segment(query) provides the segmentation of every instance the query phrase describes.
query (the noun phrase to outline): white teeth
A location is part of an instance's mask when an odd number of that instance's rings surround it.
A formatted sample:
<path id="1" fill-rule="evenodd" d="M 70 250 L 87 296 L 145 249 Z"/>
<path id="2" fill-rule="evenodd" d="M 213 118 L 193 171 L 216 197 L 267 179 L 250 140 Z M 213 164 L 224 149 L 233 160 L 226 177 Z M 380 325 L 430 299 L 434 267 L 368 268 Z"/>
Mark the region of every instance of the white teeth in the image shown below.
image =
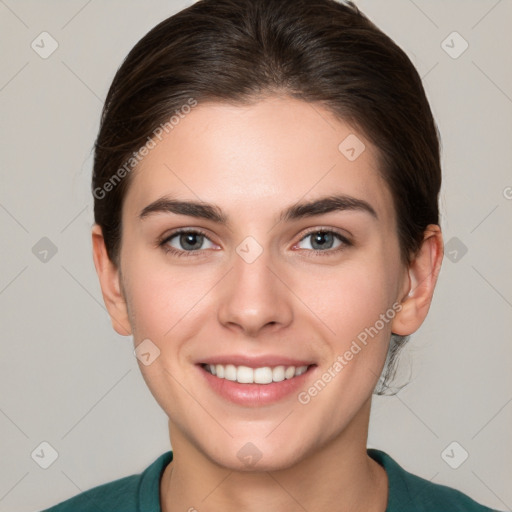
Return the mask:
<path id="1" fill-rule="evenodd" d="M 284 380 L 285 378 L 285 367 L 283 366 L 278 366 L 273 369 L 272 374 L 272 380 L 275 382 L 279 382 Z"/>
<path id="2" fill-rule="evenodd" d="M 307 366 L 303 366 L 296 369 L 295 376 L 297 376 L 301 375 L 306 372 L 307 368 Z"/>
<path id="3" fill-rule="evenodd" d="M 251 368 L 243 365 L 237 366 L 230 364 L 224 365 L 219 364 L 215 365 L 204 365 L 205 369 L 215 376 L 240 383 L 247 383 L 268 384 L 272 382 L 279 382 L 301 375 L 307 371 L 308 366 L 302 366 L 298 367 L 290 366 L 286 367 L 281 365 L 273 368 L 269 367 Z"/>
<path id="4" fill-rule="evenodd" d="M 287 367 L 285 371 L 285 378 L 287 379 L 291 379 L 295 374 L 295 367 Z"/>
<path id="5" fill-rule="evenodd" d="M 254 381 L 254 371 L 252 368 L 244 366 L 238 366 L 236 370 L 236 380 L 240 383 L 253 383 Z"/>
<path id="6" fill-rule="evenodd" d="M 269 367 L 262 367 L 254 370 L 254 382 L 260 384 L 267 384 L 272 382 L 273 378 L 273 372 L 271 368 Z"/>
<path id="7" fill-rule="evenodd" d="M 224 378 L 228 380 L 235 381 L 237 380 L 237 369 L 234 365 L 230 364 L 229 364 L 224 367 Z"/>

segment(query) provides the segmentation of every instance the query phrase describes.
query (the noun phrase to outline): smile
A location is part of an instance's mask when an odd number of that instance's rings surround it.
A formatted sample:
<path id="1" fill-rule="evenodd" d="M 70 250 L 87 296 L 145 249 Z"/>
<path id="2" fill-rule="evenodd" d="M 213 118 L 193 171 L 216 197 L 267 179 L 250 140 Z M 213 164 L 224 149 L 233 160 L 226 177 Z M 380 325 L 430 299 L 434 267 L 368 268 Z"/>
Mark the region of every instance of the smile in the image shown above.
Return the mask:
<path id="1" fill-rule="evenodd" d="M 209 373 L 220 379 L 225 379 L 231 381 L 235 381 L 242 384 L 269 384 L 273 382 L 279 382 L 297 377 L 303 374 L 308 370 L 308 366 L 285 366 L 281 365 L 273 367 L 266 366 L 262 367 L 254 368 L 242 365 L 238 366 L 231 364 L 221 365 L 223 364 L 202 364 L 202 367 Z"/>

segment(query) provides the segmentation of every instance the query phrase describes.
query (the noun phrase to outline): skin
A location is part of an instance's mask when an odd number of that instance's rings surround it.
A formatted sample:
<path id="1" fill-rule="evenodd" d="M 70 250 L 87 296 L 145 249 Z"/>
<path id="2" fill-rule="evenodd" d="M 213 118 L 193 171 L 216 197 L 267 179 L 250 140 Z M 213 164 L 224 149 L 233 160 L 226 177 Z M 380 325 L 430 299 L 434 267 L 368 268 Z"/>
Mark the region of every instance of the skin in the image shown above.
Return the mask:
<path id="1" fill-rule="evenodd" d="M 135 345 L 148 338 L 160 349 L 160 355 L 148 366 L 138 363 L 148 387 L 168 416 L 174 459 L 165 470 L 160 486 L 162 510 L 234 511 L 295 510 L 385 511 L 389 484 L 385 470 L 368 456 L 366 448 L 372 394 L 385 363 L 391 332 L 407 336 L 418 329 L 427 315 L 444 253 L 440 227 L 428 225 L 421 248 L 409 267 L 401 263 L 392 196 L 378 173 L 378 151 L 365 137 L 321 107 L 283 96 L 269 96 L 245 107 L 210 102 L 197 106 L 145 158 L 133 175 L 122 211 L 123 230 L 119 269 L 107 257 L 100 226 L 93 226 L 93 255 L 105 302 L 117 333 L 133 336 Z M 308 378 L 306 389 L 348 349 L 352 341 L 397 302 L 402 308 L 308 405 L 300 404 L 295 393 L 276 403 L 259 407 L 238 406 L 217 395 L 199 376 L 195 363 L 217 354 L 274 354 L 314 361 L 318 365 Z M 346 194 L 369 202 L 379 218 L 358 210 L 336 211 L 292 221 L 277 221 L 282 210 L 299 201 L 309 201 L 335 193 Z M 215 203 L 230 220 L 227 226 L 208 220 L 162 212 L 138 218 L 143 208 L 167 193 L 178 199 Z M 179 257 L 164 251 L 157 241 L 177 228 L 200 228 L 208 236 L 193 257 Z M 343 245 L 335 238 L 322 254 L 314 254 L 307 230 L 332 229 L 348 239 L 352 245 Z M 355 161 L 349 161 L 337 148 L 349 134 L 355 134 L 367 147 Z M 263 253 L 249 265 L 235 249 L 249 235 L 262 247 Z M 251 467 L 236 455 L 250 441 L 263 456 Z M 167 244 L 186 252 L 178 236 Z"/>

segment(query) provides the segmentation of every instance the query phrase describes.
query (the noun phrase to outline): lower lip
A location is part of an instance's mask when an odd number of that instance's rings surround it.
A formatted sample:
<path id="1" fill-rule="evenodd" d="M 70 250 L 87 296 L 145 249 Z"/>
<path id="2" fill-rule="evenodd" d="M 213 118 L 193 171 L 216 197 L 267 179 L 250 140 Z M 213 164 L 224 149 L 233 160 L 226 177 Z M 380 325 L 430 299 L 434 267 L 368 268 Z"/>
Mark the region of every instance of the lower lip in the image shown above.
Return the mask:
<path id="1" fill-rule="evenodd" d="M 309 366 L 306 372 L 298 376 L 278 382 L 274 382 L 267 384 L 244 384 L 217 377 L 205 370 L 201 365 L 197 365 L 201 373 L 204 377 L 211 388 L 222 397 L 234 403 L 245 406 L 254 407 L 270 404 L 278 401 L 292 394 L 304 389 L 306 381 L 314 372 L 316 365 Z"/>

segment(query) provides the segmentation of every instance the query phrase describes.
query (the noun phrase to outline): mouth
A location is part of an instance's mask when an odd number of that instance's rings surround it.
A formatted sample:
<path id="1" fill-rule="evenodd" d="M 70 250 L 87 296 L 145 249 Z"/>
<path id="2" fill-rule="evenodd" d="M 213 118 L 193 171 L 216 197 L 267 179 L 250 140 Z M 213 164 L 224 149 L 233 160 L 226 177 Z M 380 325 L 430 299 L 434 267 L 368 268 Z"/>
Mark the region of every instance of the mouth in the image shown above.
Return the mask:
<path id="1" fill-rule="evenodd" d="M 309 386 L 308 382 L 315 379 L 317 364 L 302 364 L 292 365 L 261 366 L 254 364 L 255 366 L 215 363 L 200 363 L 196 365 L 204 382 L 209 390 L 222 399 L 232 404 L 245 407 L 260 407 L 277 403 L 286 399 L 293 399 L 293 395 L 305 389 Z"/>
<path id="2" fill-rule="evenodd" d="M 229 364 L 212 364 L 202 363 L 201 365 L 204 370 L 214 376 L 220 379 L 224 379 L 242 384 L 259 384 L 263 385 L 280 382 L 292 379 L 305 373 L 311 368 L 317 365 L 312 364 L 297 366 L 291 366 L 280 365 L 272 367 L 270 366 L 265 366 L 253 368 L 248 366 Z"/>

